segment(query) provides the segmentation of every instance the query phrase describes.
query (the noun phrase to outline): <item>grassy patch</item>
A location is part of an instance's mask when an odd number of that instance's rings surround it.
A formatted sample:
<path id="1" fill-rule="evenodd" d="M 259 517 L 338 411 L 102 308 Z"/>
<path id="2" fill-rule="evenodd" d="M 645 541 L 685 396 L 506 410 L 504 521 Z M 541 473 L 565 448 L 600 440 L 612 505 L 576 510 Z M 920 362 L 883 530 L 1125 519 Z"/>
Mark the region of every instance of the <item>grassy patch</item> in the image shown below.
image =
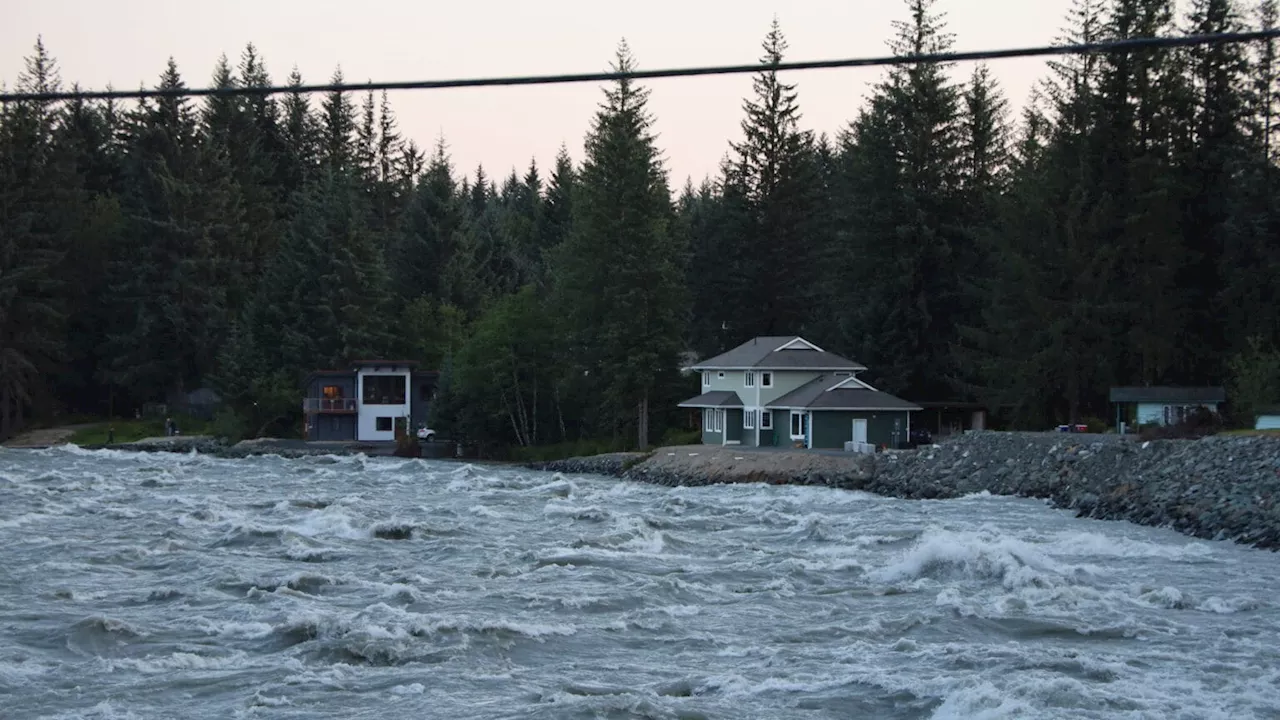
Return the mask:
<path id="1" fill-rule="evenodd" d="M 155 419 L 104 421 L 79 429 L 68 441 L 79 446 L 103 445 L 108 443 L 109 429 L 114 428 L 114 443 L 132 442 L 146 438 L 164 436 L 164 418 Z M 174 418 L 182 435 L 200 435 L 207 434 L 209 423 L 193 418 L 175 416 Z"/>
<path id="2" fill-rule="evenodd" d="M 1248 436 L 1271 437 L 1280 438 L 1280 430 L 1274 429 L 1259 430 L 1253 429 L 1240 429 L 1221 432 L 1220 435 L 1231 436 Z"/>

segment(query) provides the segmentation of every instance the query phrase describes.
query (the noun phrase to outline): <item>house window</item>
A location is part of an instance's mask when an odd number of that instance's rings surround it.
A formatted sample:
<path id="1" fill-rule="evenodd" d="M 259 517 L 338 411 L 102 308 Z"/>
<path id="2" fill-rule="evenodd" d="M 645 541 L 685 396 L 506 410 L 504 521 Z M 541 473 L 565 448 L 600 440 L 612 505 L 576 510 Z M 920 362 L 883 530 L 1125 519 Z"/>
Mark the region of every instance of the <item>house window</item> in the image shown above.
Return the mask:
<path id="1" fill-rule="evenodd" d="M 773 372 L 761 372 L 761 386 L 765 388 L 769 388 L 773 387 Z"/>
<path id="2" fill-rule="evenodd" d="M 393 430 L 393 417 L 376 417 L 376 431 L 381 432 L 388 432 Z"/>
<path id="3" fill-rule="evenodd" d="M 329 400 L 340 399 L 344 397 L 344 395 L 342 387 L 334 385 L 327 385 L 322 388 L 322 397 Z"/>
<path id="4" fill-rule="evenodd" d="M 419 397 L 421 401 L 429 401 L 432 397 L 432 392 L 434 389 L 429 383 L 424 383 L 419 386 Z"/>
<path id="5" fill-rule="evenodd" d="M 368 375 L 363 378 L 363 403 L 371 405 L 403 405 L 406 401 L 406 378 L 402 375 Z"/>
<path id="6" fill-rule="evenodd" d="M 743 425 L 744 429 L 754 429 L 756 410 L 754 409 L 745 409 L 743 416 Z"/>
<path id="7" fill-rule="evenodd" d="M 724 379 L 725 377 L 725 372 L 721 371 L 717 374 L 718 379 Z"/>
<path id="8" fill-rule="evenodd" d="M 702 378 L 702 383 L 703 387 L 710 387 L 711 383 L 710 373 L 706 371 L 701 372 Z"/>
<path id="9" fill-rule="evenodd" d="M 705 409 L 702 411 L 704 420 L 704 432 L 715 432 L 714 413 L 715 411 L 711 409 Z"/>
<path id="10" fill-rule="evenodd" d="M 801 439 L 806 436 L 808 427 L 806 414 L 802 411 L 796 411 L 792 410 L 790 416 L 790 422 L 791 426 L 790 430 L 792 439 Z"/>
<path id="11" fill-rule="evenodd" d="M 724 416 L 725 411 L 721 410 L 715 410 L 715 432 L 723 432 Z"/>
<path id="12" fill-rule="evenodd" d="M 761 411 L 760 429 L 765 430 L 772 430 L 772 411 L 766 409 Z"/>
<path id="13" fill-rule="evenodd" d="M 755 373 L 751 371 L 746 371 L 744 378 L 744 387 L 755 387 Z"/>

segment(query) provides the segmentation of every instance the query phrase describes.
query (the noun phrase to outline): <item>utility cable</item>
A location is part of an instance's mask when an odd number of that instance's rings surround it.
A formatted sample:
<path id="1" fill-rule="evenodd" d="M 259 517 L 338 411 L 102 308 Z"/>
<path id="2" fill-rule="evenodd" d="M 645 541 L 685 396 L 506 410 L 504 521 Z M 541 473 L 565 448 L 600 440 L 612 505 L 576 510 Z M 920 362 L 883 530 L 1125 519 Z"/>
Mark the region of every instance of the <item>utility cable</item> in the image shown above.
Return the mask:
<path id="1" fill-rule="evenodd" d="M 468 79 L 322 84 L 252 87 L 141 89 L 137 90 L 69 91 L 42 93 L 17 92 L 0 94 L 0 103 L 84 99 L 117 99 L 171 97 L 265 95 L 382 90 L 408 90 L 561 84 L 639 79 L 745 74 L 771 70 L 782 71 L 947 63 L 1056 55 L 1077 55 L 1124 52 L 1181 47 L 1243 43 L 1280 38 L 1280 28 L 1259 31 L 1166 37 L 1147 37 L 1101 42 L 1011 49 L 890 56 L 869 58 L 805 61 L 635 71 L 479 78 Z"/>

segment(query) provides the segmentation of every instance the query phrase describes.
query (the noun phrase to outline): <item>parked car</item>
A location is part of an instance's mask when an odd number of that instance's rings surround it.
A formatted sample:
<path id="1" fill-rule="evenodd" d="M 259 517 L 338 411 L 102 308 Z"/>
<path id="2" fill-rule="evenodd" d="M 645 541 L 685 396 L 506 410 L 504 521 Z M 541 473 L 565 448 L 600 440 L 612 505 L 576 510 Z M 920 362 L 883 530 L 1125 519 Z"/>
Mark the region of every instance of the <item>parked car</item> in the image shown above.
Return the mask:
<path id="1" fill-rule="evenodd" d="M 422 424 L 418 428 L 416 432 L 418 439 L 424 441 L 430 441 L 434 440 L 436 434 L 434 430 L 428 428 L 426 424 Z"/>

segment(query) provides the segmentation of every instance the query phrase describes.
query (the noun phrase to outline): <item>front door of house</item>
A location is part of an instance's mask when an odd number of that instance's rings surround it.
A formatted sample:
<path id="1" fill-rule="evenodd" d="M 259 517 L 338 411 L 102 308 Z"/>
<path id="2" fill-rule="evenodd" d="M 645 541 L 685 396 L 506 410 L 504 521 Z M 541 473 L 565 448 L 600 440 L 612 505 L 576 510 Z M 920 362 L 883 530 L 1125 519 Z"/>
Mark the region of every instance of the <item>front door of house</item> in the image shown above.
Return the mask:
<path id="1" fill-rule="evenodd" d="M 852 441 L 857 442 L 866 443 L 868 435 L 868 421 L 864 418 L 856 418 L 852 420 Z"/>

